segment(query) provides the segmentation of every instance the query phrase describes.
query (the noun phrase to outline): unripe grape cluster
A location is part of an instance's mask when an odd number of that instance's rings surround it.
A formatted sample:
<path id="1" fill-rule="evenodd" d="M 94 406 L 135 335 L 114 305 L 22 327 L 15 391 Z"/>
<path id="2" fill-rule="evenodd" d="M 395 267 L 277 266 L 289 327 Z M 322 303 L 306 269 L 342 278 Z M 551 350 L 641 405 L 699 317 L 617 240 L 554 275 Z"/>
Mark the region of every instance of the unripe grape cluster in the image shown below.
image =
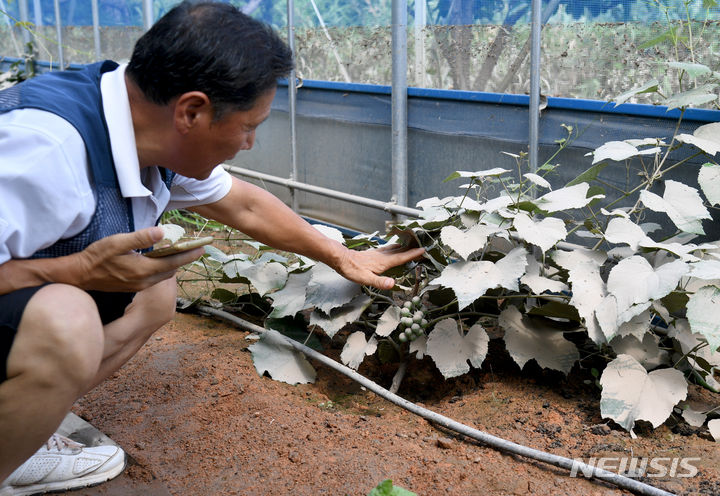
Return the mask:
<path id="1" fill-rule="evenodd" d="M 429 322 L 425 319 L 426 307 L 422 305 L 420 296 L 415 296 L 410 300 L 405 302 L 401 309 L 400 332 L 398 338 L 402 343 L 412 341 L 425 334 L 425 329 Z"/>

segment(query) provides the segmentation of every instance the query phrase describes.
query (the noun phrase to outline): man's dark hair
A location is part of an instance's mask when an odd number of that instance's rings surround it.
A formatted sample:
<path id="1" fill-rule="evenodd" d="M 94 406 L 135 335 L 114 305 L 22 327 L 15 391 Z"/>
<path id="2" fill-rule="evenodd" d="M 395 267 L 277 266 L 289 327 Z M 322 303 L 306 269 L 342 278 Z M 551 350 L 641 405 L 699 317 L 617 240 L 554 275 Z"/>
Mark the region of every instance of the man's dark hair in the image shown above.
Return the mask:
<path id="1" fill-rule="evenodd" d="M 158 20 L 136 43 L 126 72 L 149 100 L 157 104 L 164 105 L 177 96 L 190 91 L 202 91 L 208 96 L 213 106 L 215 120 L 230 111 L 251 109 L 260 95 L 276 86 L 278 78 L 287 76 L 293 67 L 292 54 L 286 44 L 271 27 L 246 15 L 235 7 L 224 3 L 183 1 Z"/>

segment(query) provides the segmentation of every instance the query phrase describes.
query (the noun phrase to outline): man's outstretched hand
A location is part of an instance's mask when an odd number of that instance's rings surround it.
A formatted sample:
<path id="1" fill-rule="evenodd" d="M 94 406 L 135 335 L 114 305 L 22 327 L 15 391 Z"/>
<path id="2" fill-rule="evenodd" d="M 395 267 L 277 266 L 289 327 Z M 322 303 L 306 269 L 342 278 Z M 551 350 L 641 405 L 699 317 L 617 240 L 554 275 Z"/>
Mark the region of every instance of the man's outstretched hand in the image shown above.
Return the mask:
<path id="1" fill-rule="evenodd" d="M 408 248 L 395 244 L 393 245 L 386 245 L 379 248 L 361 251 L 346 249 L 339 261 L 333 268 L 343 276 L 352 281 L 384 290 L 390 290 L 395 284 L 395 280 L 391 277 L 380 275 L 389 269 L 416 259 L 422 256 L 424 252 L 424 248 Z"/>

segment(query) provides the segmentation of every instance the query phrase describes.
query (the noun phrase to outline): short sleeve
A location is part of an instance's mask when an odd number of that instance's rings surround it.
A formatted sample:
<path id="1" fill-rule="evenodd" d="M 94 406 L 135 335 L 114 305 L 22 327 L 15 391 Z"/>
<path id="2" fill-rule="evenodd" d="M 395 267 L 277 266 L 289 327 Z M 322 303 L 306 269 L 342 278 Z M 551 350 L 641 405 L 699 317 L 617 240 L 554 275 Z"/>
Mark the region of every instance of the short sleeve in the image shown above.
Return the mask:
<path id="1" fill-rule="evenodd" d="M 212 172 L 209 177 L 203 180 L 199 180 L 179 175 L 176 175 L 172 184 L 170 201 L 166 209 L 167 211 L 176 209 L 208 204 L 213 203 L 220 200 L 229 193 L 232 183 L 232 177 L 222 166 L 218 166 Z"/>

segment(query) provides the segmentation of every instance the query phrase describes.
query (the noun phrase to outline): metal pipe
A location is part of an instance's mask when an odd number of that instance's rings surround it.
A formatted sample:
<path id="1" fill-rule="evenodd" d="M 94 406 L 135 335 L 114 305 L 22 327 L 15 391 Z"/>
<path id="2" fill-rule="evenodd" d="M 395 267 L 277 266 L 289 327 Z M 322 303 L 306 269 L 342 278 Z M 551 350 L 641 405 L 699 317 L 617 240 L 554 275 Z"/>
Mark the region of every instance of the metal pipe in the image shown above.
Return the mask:
<path id="1" fill-rule="evenodd" d="M 291 169 L 290 180 L 297 181 L 299 177 L 297 165 L 297 149 L 296 126 L 296 105 L 297 95 L 296 72 L 294 67 L 289 76 L 288 83 L 289 115 L 290 123 L 290 155 Z M 295 48 L 294 37 L 295 33 L 294 20 L 294 0 L 287 0 L 287 13 L 288 45 L 295 60 Z M 290 188 L 291 200 L 291 206 L 293 211 L 298 212 L 299 207 L 295 188 Z"/>
<path id="2" fill-rule="evenodd" d="M 58 48 L 58 56 L 59 66 L 61 71 L 65 69 L 64 56 L 63 42 L 62 33 L 62 22 L 61 17 L 59 0 L 54 0 L 54 6 L 56 26 L 56 32 Z"/>
<path id="3" fill-rule="evenodd" d="M 224 165 L 224 168 L 230 172 L 243 176 L 300 190 L 354 203 L 369 207 L 378 209 L 389 212 L 395 215 L 402 215 L 410 217 L 419 217 L 422 211 L 420 210 L 397 205 L 391 202 L 384 202 L 372 199 L 317 186 L 307 184 L 296 181 L 267 174 L 239 167 Z"/>
<path id="4" fill-rule="evenodd" d="M 400 206 L 407 206 L 408 200 L 407 139 L 407 0 L 392 0 L 392 95 L 391 99 L 392 109 L 392 200 Z"/>
<path id="5" fill-rule="evenodd" d="M 425 29 L 427 21 L 426 0 L 414 0 L 414 41 L 415 63 L 415 87 L 425 87 L 426 58 L 425 41 Z"/>
<path id="6" fill-rule="evenodd" d="M 23 38 L 23 42 L 26 44 L 32 41 L 31 35 L 29 29 L 27 28 L 27 24 L 29 21 L 29 13 L 28 4 L 27 0 L 19 0 L 19 12 L 20 20 L 23 24 L 23 30 L 22 28 Z"/>
<path id="7" fill-rule="evenodd" d="M 99 26 L 99 15 L 98 0 L 91 0 L 92 17 L 93 25 L 93 32 L 94 42 L 95 56 L 97 62 L 102 58 L 100 37 Z"/>
<path id="8" fill-rule="evenodd" d="M 43 25 L 42 14 L 42 8 L 40 0 L 33 0 L 33 11 L 35 21 L 34 22 L 36 27 L 41 26 Z"/>
<path id="9" fill-rule="evenodd" d="M 536 173 L 538 169 L 538 162 L 540 99 L 540 61 L 542 18 L 542 5 L 541 0 L 532 0 L 532 5 L 531 46 L 530 91 L 529 118 L 529 164 L 530 172 Z"/>
<path id="10" fill-rule="evenodd" d="M 153 0 L 142 0 L 142 9 L 144 28 L 146 31 L 150 29 L 154 23 Z"/>

